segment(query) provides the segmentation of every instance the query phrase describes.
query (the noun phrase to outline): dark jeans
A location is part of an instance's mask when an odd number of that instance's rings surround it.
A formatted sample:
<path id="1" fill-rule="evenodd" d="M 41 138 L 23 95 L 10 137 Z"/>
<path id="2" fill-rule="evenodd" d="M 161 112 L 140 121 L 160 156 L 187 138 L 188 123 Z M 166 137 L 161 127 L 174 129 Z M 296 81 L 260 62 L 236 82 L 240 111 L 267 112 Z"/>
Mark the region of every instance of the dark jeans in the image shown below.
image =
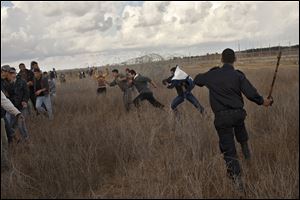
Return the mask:
<path id="1" fill-rule="evenodd" d="M 140 93 L 133 101 L 134 105 L 137 107 L 139 107 L 140 103 L 140 101 L 146 100 L 150 103 L 155 107 L 159 108 L 163 108 L 165 106 L 163 105 L 155 99 L 152 92 L 150 94 L 150 92 L 148 93 Z"/>
<path id="2" fill-rule="evenodd" d="M 246 117 L 246 111 L 242 109 L 232 110 L 222 111 L 215 114 L 215 122 L 214 120 L 215 127 L 218 133 L 219 139 L 219 146 L 221 151 L 224 155 L 224 159 L 226 163 L 227 168 L 227 172 L 230 177 L 239 176 L 241 171 L 239 162 L 237 156 L 234 137 L 235 136 L 238 142 L 241 143 L 247 142 L 248 138 L 248 134 L 245 127 L 244 121 Z"/>
<path id="3" fill-rule="evenodd" d="M 173 101 L 172 100 L 171 107 L 174 111 L 177 107 L 179 105 L 183 102 L 184 102 L 184 99 L 186 99 L 191 103 L 199 110 L 204 110 L 204 109 L 197 99 L 196 98 L 191 92 L 187 92 L 181 95 L 178 95 Z"/>

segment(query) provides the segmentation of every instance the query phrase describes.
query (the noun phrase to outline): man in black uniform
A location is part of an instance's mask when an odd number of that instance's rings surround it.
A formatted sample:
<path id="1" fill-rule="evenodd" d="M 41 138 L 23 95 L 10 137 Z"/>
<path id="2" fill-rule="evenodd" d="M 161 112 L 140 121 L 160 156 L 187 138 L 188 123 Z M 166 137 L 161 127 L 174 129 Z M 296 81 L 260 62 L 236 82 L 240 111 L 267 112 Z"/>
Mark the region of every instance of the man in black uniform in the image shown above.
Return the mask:
<path id="1" fill-rule="evenodd" d="M 234 69 L 234 63 L 236 59 L 234 51 L 230 49 L 225 49 L 222 53 L 222 63 L 225 64 L 221 67 L 215 67 L 203 74 L 199 74 L 194 78 L 194 83 L 200 87 L 205 86 L 209 89 L 210 104 L 215 115 L 214 124 L 219 136 L 219 146 L 221 151 L 224 155 L 224 160 L 225 160 L 229 177 L 233 179 L 239 190 L 243 190 L 243 184 L 241 179 L 240 166 L 237 156 L 234 138 L 234 135 L 241 145 L 243 154 L 246 159 L 250 159 L 250 153 L 247 142 L 248 140 L 248 135 L 245 126 L 244 121 L 246 117 L 246 111 L 243 109 L 244 105 L 242 93 L 251 101 L 259 105 L 270 106 L 273 100 L 263 98 L 252 85 L 241 71 Z"/>

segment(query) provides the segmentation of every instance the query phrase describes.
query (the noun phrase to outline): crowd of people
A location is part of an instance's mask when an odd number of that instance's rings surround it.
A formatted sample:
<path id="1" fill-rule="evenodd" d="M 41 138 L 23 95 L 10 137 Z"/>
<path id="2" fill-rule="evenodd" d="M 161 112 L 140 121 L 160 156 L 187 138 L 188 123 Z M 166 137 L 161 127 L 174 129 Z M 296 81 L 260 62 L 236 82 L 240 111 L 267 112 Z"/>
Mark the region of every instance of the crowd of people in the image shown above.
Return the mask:
<path id="1" fill-rule="evenodd" d="M 97 92 L 98 95 L 106 95 L 107 86 L 113 87 L 118 86 L 123 94 L 123 101 L 126 111 L 130 110 L 133 103 L 138 109 L 140 102 L 146 100 L 155 107 L 163 109 L 164 105 L 159 102 L 159 101 L 155 99 L 153 93 L 147 84 L 149 83 L 155 88 L 157 88 L 156 84 L 149 78 L 140 74 L 138 74 L 133 70 L 126 68 L 126 74 L 120 73 L 118 69 L 112 69 L 112 75 L 113 79 L 110 83 L 107 79 L 109 72 L 107 68 L 105 72 L 101 70 L 96 71 L 95 76 L 98 85 Z M 134 90 L 134 86 L 138 92 L 138 96 L 133 99 L 132 98 Z"/>
<path id="2" fill-rule="evenodd" d="M 140 107 L 140 102 L 146 100 L 153 106 L 164 110 L 165 106 L 161 103 L 155 98 L 152 90 L 150 89 L 149 84 L 156 88 L 158 87 L 155 82 L 148 77 L 142 75 L 138 73 L 134 69 L 125 68 L 125 74 L 120 73 L 118 69 L 113 69 L 112 72 L 113 81 L 111 82 L 108 81 L 109 72 L 107 68 L 105 72 L 101 70 L 96 71 L 94 76 L 97 81 L 98 86 L 97 89 L 97 95 L 105 95 L 107 90 L 107 86 L 113 87 L 114 86 L 118 86 L 123 94 L 123 101 L 126 111 L 130 110 L 132 105 L 138 108 Z M 202 114 L 204 113 L 204 108 L 199 102 L 196 97 L 191 93 L 195 85 L 192 78 L 177 65 L 170 70 L 171 75 L 167 78 L 162 81 L 163 85 L 167 86 L 168 89 L 176 88 L 178 96 L 173 100 L 171 104 L 171 108 L 176 116 L 178 116 L 178 112 L 177 108 L 185 99 L 192 103 L 198 111 Z M 132 97 L 135 89 L 139 93 L 133 100 Z"/>
<path id="3" fill-rule="evenodd" d="M 26 125 L 26 118 L 32 115 L 48 116 L 49 120 L 53 120 L 52 103 L 51 103 L 56 95 L 56 88 L 55 79 L 58 77 L 54 67 L 52 71 L 42 73 L 38 64 L 36 61 L 31 61 L 31 69 L 27 69 L 24 63 L 19 63 L 19 73 L 17 73 L 16 69 L 7 65 L 1 66 L 1 136 L 1 143 L 4 144 L 4 149 L 7 147 L 5 140 L 9 144 L 14 142 L 18 143 L 27 142 L 29 141 L 30 135 Z M 8 156 L 3 155 L 1 163 L 5 166 L 9 165 L 6 159 Z M 21 138 L 18 138 L 16 134 L 17 129 L 20 132 Z"/>
<path id="4" fill-rule="evenodd" d="M 239 191 L 244 191 L 243 182 L 241 178 L 241 170 L 237 155 L 234 137 L 240 143 L 244 157 L 248 161 L 251 157 L 251 153 L 248 144 L 248 134 L 244 123 L 247 114 L 244 108 L 243 94 L 251 101 L 259 105 L 270 106 L 273 102 L 272 98 L 263 98 L 240 70 L 234 69 L 234 64 L 236 60 L 235 52 L 230 49 L 225 49 L 222 53 L 222 57 L 223 67 L 214 67 L 207 72 L 196 76 L 194 80 L 177 65 L 177 66 L 170 69 L 171 76 L 161 81 L 169 89 L 176 88 L 177 94 L 170 106 L 177 119 L 179 115 L 177 107 L 186 100 L 192 104 L 201 114 L 205 114 L 205 110 L 196 97 L 191 93 L 195 86 L 201 87 L 206 86 L 209 91 L 209 98 L 211 107 L 215 117 L 214 124 L 219 137 L 219 147 L 224 157 L 226 165 L 228 177 L 232 179 L 235 185 Z M 104 74 L 100 69 L 94 78 L 98 81 L 98 86 L 97 93 L 105 95 L 107 86 L 118 86 L 123 94 L 123 101 L 126 111 L 130 111 L 132 103 L 135 107 L 139 108 L 140 102 L 146 100 L 152 105 L 157 108 L 164 110 L 165 106 L 155 98 L 152 91 L 149 87 L 150 83 L 155 89 L 157 87 L 153 80 L 138 73 L 134 70 L 126 68 L 125 74 L 120 73 L 117 69 L 112 70 L 113 81 L 108 83 L 107 78 L 109 73 L 107 69 Z M 132 100 L 132 93 L 135 88 L 139 94 Z"/>
<path id="5" fill-rule="evenodd" d="M 228 176 L 232 179 L 239 190 L 243 190 L 240 165 L 237 156 L 234 137 L 240 143 L 245 160 L 250 159 L 251 155 L 248 143 L 248 136 L 244 121 L 246 117 L 246 112 L 244 108 L 243 94 L 251 101 L 259 105 L 269 106 L 273 103 L 272 99 L 262 97 L 241 71 L 235 69 L 234 65 L 236 58 L 234 51 L 230 49 L 225 49 L 222 53 L 223 67 L 214 67 L 204 74 L 199 74 L 193 79 L 177 65 L 170 70 L 170 76 L 162 80 L 163 85 L 170 89 L 176 88 L 177 94 L 170 106 L 176 117 L 179 115 L 177 107 L 186 100 L 192 104 L 200 114 L 205 114 L 205 110 L 198 100 L 192 92 L 195 86 L 201 87 L 206 86 L 209 91 L 209 98 L 211 107 L 215 117 L 214 124 L 219 137 L 219 147 L 224 157 L 226 165 Z M 47 72 L 42 73 L 37 62 L 32 61 L 30 70 L 22 63 L 19 65 L 20 71 L 17 75 L 15 68 L 6 65 L 1 67 L 1 124 L 5 124 L 5 129 L 8 141 L 11 142 L 14 136 L 15 128 L 18 128 L 24 140 L 28 140 L 29 136 L 24 119 L 30 114 L 28 108 L 30 99 L 37 114 L 46 115 L 51 121 L 53 118 L 52 106 L 51 102 L 55 95 L 55 80 L 57 77 L 55 70 L 51 71 L 49 76 Z M 154 88 L 157 88 L 156 83 L 150 78 L 139 73 L 132 69 L 127 68 L 124 74 L 117 69 L 112 70 L 113 81 L 108 81 L 109 73 L 108 69 L 104 71 L 100 70 L 88 73 L 89 75 L 94 74 L 94 77 L 97 82 L 97 89 L 96 91 L 98 95 L 106 95 L 107 86 L 113 87 L 118 85 L 123 95 L 123 101 L 125 109 L 128 113 L 132 108 L 132 104 L 138 109 L 140 106 L 140 102 L 146 100 L 153 106 L 165 111 L 165 107 L 161 102 L 157 100 L 149 86 L 150 83 Z M 132 97 L 136 88 L 137 94 L 135 98 Z M 84 75 L 80 73 L 81 79 Z M 3 142 L 2 128 L 1 133 Z"/>

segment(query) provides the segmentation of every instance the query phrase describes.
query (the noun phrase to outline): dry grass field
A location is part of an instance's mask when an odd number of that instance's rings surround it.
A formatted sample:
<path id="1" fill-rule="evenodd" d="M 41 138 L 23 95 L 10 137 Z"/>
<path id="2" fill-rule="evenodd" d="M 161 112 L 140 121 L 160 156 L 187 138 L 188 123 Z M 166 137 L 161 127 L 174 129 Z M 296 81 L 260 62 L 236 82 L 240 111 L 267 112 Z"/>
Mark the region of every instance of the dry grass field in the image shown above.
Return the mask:
<path id="1" fill-rule="evenodd" d="M 209 105 L 207 88 L 195 87 L 193 92 L 209 113 L 202 117 L 191 104 L 184 102 L 179 109 L 182 114 L 180 121 L 174 121 L 171 112 L 164 112 L 150 106 L 147 102 L 143 102 L 140 114 L 134 109 L 127 114 L 123 107 L 120 88 L 109 88 L 106 97 L 97 97 L 96 92 L 96 83 L 90 78 L 82 79 L 72 78 L 62 85 L 58 84 L 54 108 L 55 119 L 50 123 L 46 118 L 33 116 L 27 120 L 31 138 L 31 143 L 14 145 L 10 149 L 13 168 L 10 172 L 1 175 L 1 198 L 239 198 L 226 174 L 225 165 L 218 146 L 218 138 L 213 125 L 213 115 Z M 245 198 L 299 198 L 299 65 L 282 60 L 274 90 L 274 104 L 271 108 L 260 107 L 246 100 L 245 105 L 248 115 L 246 121 L 253 157 L 249 164 L 242 159 L 240 146 L 237 145 L 247 192 Z M 273 75 L 276 57 L 273 62 L 263 63 L 237 62 L 237 68 L 241 69 L 262 95 L 267 95 Z M 134 67 L 139 72 L 152 78 L 158 83 L 159 87 L 153 90 L 156 97 L 168 107 L 176 94 L 175 90 L 170 90 L 162 87 L 161 80 L 168 75 L 168 62 L 163 67 L 152 64 Z M 204 72 L 219 61 L 204 64 L 200 63 L 184 64 L 184 69 L 194 76 L 200 72 Z"/>

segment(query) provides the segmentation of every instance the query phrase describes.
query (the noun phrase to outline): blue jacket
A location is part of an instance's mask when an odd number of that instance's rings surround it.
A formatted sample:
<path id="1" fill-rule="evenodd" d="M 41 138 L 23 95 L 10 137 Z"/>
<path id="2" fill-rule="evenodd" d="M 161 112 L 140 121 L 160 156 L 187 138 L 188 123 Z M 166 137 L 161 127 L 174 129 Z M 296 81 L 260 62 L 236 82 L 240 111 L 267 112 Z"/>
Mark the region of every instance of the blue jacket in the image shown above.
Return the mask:
<path id="1" fill-rule="evenodd" d="M 172 80 L 173 76 L 171 76 L 166 79 L 162 80 L 163 84 L 169 83 L 169 84 L 168 88 L 171 89 L 175 87 L 176 90 L 178 95 L 182 95 L 187 92 L 192 92 L 190 91 L 194 88 L 194 84 L 193 81 L 190 76 L 183 80 Z"/>

